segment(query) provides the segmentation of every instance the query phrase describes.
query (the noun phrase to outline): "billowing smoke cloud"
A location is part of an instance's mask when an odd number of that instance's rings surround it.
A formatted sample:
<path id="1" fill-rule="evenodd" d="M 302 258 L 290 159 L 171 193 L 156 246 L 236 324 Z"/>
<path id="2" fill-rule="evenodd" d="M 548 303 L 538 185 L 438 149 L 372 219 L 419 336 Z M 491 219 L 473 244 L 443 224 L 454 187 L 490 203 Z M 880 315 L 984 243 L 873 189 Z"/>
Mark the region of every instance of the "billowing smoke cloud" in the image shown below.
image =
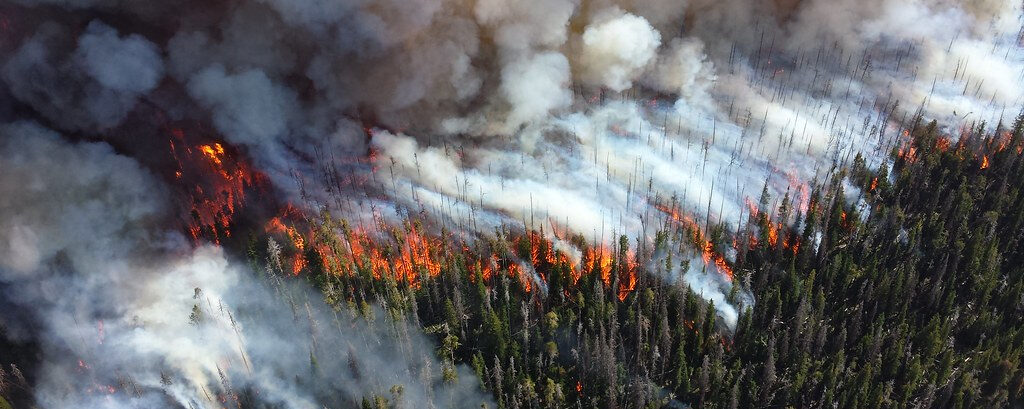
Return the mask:
<path id="1" fill-rule="evenodd" d="M 512 62 L 503 69 L 501 92 L 512 107 L 508 115 L 509 128 L 514 129 L 523 124 L 545 119 L 553 110 L 567 107 L 571 102 L 571 95 L 564 89 L 570 78 L 568 60 L 560 53 L 544 53 L 531 56 L 528 60 Z"/>
<path id="2" fill-rule="evenodd" d="M 672 95 L 678 95 L 681 101 L 691 104 L 699 104 L 704 108 L 709 108 L 712 103 L 709 92 L 716 79 L 713 65 L 708 61 L 704 51 L 704 45 L 701 41 L 694 38 L 678 38 L 673 40 L 671 44 L 659 58 L 648 80 L 648 86 L 655 90 Z"/>
<path id="3" fill-rule="evenodd" d="M 267 168 L 287 169 L 287 159 L 282 157 L 276 142 L 288 136 L 296 125 L 294 121 L 298 108 L 295 94 L 289 89 L 275 84 L 262 71 L 255 69 L 229 75 L 221 65 L 213 65 L 191 76 L 187 84 L 189 94 L 202 106 L 209 110 L 216 129 L 224 135 L 228 142 L 246 147 L 258 160 L 259 164 Z"/>
<path id="4" fill-rule="evenodd" d="M 343 218 L 366 219 L 369 207 L 395 220 L 407 213 L 427 214 L 434 224 L 482 236 L 508 225 L 576 233 L 599 245 L 627 234 L 639 254 L 649 245 L 656 230 L 672 223 L 688 223 L 701 229 L 720 223 L 729 231 L 740 231 L 766 186 L 769 205 L 756 211 L 772 214 L 787 193 L 797 207 L 807 206 L 808 183 L 828 178 L 834 168 L 860 153 L 875 167 L 901 142 L 901 130 L 916 113 L 944 124 L 993 124 L 1022 110 L 1024 54 L 1019 51 L 1021 3 L 1008 1 L 802 0 L 579 1 L 563 0 L 296 1 L 270 0 L 214 5 L 184 2 L 161 5 L 114 1 L 24 1 L 0 11 L 46 24 L 13 27 L 3 48 L 2 81 L 16 101 L 15 117 L 24 114 L 53 127 L 94 137 L 108 129 L 142 138 L 167 138 L 157 132 L 130 132 L 141 122 L 140 101 L 170 120 L 209 124 L 223 139 L 249 155 L 287 199 L 314 209 L 323 204 Z M 43 224 L 8 224 L 9 271 L 35 271 L 44 259 L 74 260 L 73 242 L 49 251 Z M 678 276 L 715 304 L 727 325 L 734 323 L 738 306 L 723 301 L 736 281 L 723 277 L 694 250 L 675 259 L 691 259 L 690 271 L 665 271 L 666 277 Z M 152 229 L 129 229 L 145 236 L 120 236 L 123 243 L 141 242 L 180 250 L 182 245 Z M 163 212 L 141 205 L 109 218 L 155 217 Z M 320 169 L 339 169 L 356 182 L 341 184 Z M 86 247 L 80 252 L 118 259 L 119 252 Z M 688 219 L 679 220 L 664 205 L 675 202 Z M 73 218 L 53 231 L 80 231 Z M 581 250 L 556 238 L 557 246 L 575 255 Z M 956 139 L 957 129 L 942 128 Z"/>
<path id="5" fill-rule="evenodd" d="M 3 77 L 12 94 L 21 101 L 32 106 L 35 111 L 62 128 L 70 130 L 104 130 L 118 125 L 135 105 L 139 97 L 155 88 L 163 75 L 163 62 L 156 46 L 145 38 L 135 34 L 120 36 L 116 30 L 98 21 L 89 24 L 79 38 L 76 47 L 70 49 L 66 41 L 71 35 L 66 28 L 53 24 L 45 24 L 7 58 L 2 70 Z"/>
<path id="6" fill-rule="evenodd" d="M 237 407 L 256 394 L 262 402 L 293 408 L 317 408 L 326 405 L 357 406 L 363 397 L 384 396 L 400 407 L 419 407 L 427 402 L 476 408 L 491 399 L 482 395 L 471 371 L 458 367 L 459 382 L 450 384 L 440 380 L 441 363 L 434 356 L 433 348 L 407 322 L 381 318 L 369 321 L 327 308 L 314 292 L 276 280 L 273 290 L 233 264 L 219 247 L 203 246 L 193 250 L 180 233 L 165 230 L 167 190 L 134 160 L 115 153 L 103 143 L 71 144 L 36 124 L 23 122 L 0 127 L 0 287 L 7 302 L 28 311 L 29 320 L 3 315 L 0 322 L 9 333 L 35 337 L 44 355 L 34 393 L 41 407 L 139 408 L 172 407 Z M 274 278 L 282 272 L 267 271 Z"/>
<path id="7" fill-rule="evenodd" d="M 620 92 L 631 87 L 634 81 L 654 58 L 661 41 L 661 36 L 646 20 L 639 16 L 623 13 L 616 8 L 600 13 L 586 28 L 581 36 L 582 46 L 582 53 L 580 57 L 581 79 L 588 84 L 606 87 L 613 91 Z"/>

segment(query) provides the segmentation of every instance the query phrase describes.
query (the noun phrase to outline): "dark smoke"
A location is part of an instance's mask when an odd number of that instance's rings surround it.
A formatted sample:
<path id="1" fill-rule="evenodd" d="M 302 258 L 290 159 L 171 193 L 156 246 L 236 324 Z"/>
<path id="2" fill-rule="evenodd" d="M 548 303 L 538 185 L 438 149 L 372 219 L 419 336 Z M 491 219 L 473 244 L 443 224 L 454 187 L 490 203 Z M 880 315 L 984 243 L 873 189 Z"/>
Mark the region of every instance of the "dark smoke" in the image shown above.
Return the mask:
<path id="1" fill-rule="evenodd" d="M 789 0 L 754 2 L 739 0 L 474 0 L 263 0 L 226 2 L 85 0 L 18 0 L 0 6 L 0 122 L 4 122 L 0 144 L 0 290 L 17 312 L 0 316 L 6 338 L 38 344 L 41 362 L 32 388 L 41 407 L 112 407 L 215 406 L 210 396 L 229 388 L 259 390 L 265 399 L 290 407 L 316 407 L 315 386 L 294 376 L 310 372 L 310 355 L 318 356 L 323 376 L 346 384 L 338 393 L 352 399 L 403 382 L 410 406 L 425 400 L 474 404 L 484 401 L 472 381 L 450 386 L 414 371 L 440 368 L 427 341 L 406 323 L 368 323 L 326 312 L 301 289 L 278 287 L 274 296 L 217 246 L 193 246 L 180 231 L 167 144 L 170 124 L 192 123 L 189 129 L 230 145 L 269 178 L 275 200 L 292 202 L 312 213 L 323 207 L 357 224 L 376 216 L 396 222 L 409 212 L 427 215 L 434 224 L 483 236 L 504 225 L 565 229 L 598 243 L 625 234 L 644 245 L 667 216 L 658 207 L 674 198 L 692 218 L 739 229 L 764 188 L 775 205 L 787 192 L 799 207 L 811 181 L 829 179 L 834 168 L 861 153 L 872 167 L 884 167 L 886 154 L 899 146 L 905 121 L 916 114 L 945 123 L 997 123 L 1022 109 L 1021 4 L 1007 1 Z M 676 259 L 693 259 L 691 271 L 670 272 L 714 303 L 727 326 L 734 326 L 738 307 L 724 301 L 731 287 L 743 283 L 700 271 L 700 253 L 683 251 Z M 310 349 L 317 342 L 323 350 L 360 350 L 357 377 L 343 352 L 333 358 Z M 128 383 L 139 393 L 102 397 L 102 387 Z M 233 329 L 231 313 L 264 311 Z M 556 239 L 558 249 L 579 259 L 579 248 Z M 198 304 L 208 320 L 189 324 L 193 306 Z M 351 183 L 337 183 L 324 169 L 343 173 Z M 368 339 L 387 339 L 384 345 L 367 346 Z M 279 305 L 284 291 L 294 305 Z"/>

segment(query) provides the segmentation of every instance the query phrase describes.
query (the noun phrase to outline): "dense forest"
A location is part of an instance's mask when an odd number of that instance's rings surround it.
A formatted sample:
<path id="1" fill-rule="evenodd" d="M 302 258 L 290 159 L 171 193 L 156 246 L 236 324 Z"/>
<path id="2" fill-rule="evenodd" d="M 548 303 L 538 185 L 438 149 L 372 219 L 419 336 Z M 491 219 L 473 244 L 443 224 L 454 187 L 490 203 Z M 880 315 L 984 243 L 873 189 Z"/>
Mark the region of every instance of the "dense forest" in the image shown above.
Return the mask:
<path id="1" fill-rule="evenodd" d="M 1011 128 L 974 126 L 951 138 L 934 123 L 909 123 L 903 142 L 878 169 L 869 168 L 860 156 L 812 185 L 805 203 L 789 195 L 774 199 L 765 191 L 740 230 L 682 217 L 674 198 L 649 200 L 665 213 L 652 242 L 622 236 L 608 249 L 580 237 L 510 226 L 487 238 L 467 242 L 446 229 L 435 235 L 412 213 L 401 228 L 380 228 L 386 234 L 371 234 L 325 212 L 312 219 L 288 210 L 263 230 L 249 235 L 244 251 L 255 274 L 274 290 L 303 329 L 296 331 L 295 343 L 309 342 L 309 371 L 295 375 L 324 401 L 348 408 L 450 407 L 440 396 L 422 403 L 403 400 L 403 385 L 382 385 L 356 402 L 342 395 L 320 368 L 330 358 L 360 377 L 351 345 L 335 345 L 316 336 L 318 326 L 344 328 L 336 313 L 334 323 L 316 323 L 304 287 L 311 283 L 330 307 L 374 328 L 389 328 L 395 345 L 411 345 L 407 333 L 422 329 L 433 337 L 442 368 L 420 367 L 445 383 L 460 383 L 473 372 L 499 408 L 768 408 L 772 407 L 907 408 L 1021 407 L 1024 403 L 1022 317 L 1024 313 L 1024 249 L 1020 247 L 1024 227 L 1024 115 Z M 726 274 L 734 283 L 726 301 L 741 308 L 735 326 L 727 325 L 712 305 L 675 276 L 694 267 L 704 274 Z M 28 393 L 26 380 L 14 365 L 0 370 L 0 408 Z M 225 405 L 233 407 L 277 407 L 259 399 L 257 390 L 232 390 L 229 379 L 221 373 Z M 555 247 L 552 236 L 585 250 L 578 262 Z M 210 311 L 199 302 L 185 319 L 199 323 Z M 261 319 L 262 311 L 239 311 L 230 323 Z"/>
<path id="2" fill-rule="evenodd" d="M 697 409 L 1024 408 L 1024 0 L 170 0 L 0 0 L 0 409 Z"/>
<path id="3" fill-rule="evenodd" d="M 907 127 L 905 141 L 879 169 L 869 169 L 860 157 L 813 187 L 805 210 L 790 197 L 772 198 L 764 192 L 743 231 L 731 232 L 720 224 L 702 232 L 700 224 L 666 218 L 653 243 L 638 246 L 623 235 L 611 250 L 587 251 L 581 272 L 548 242 L 542 229 L 522 234 L 511 227 L 469 248 L 446 231 L 431 246 L 414 216 L 374 251 L 366 251 L 373 239 L 325 213 L 310 223 L 315 234 L 305 240 L 290 226 L 266 236 L 252 236 L 248 251 L 252 265 L 275 282 L 292 270 L 318 287 L 333 307 L 372 316 L 372 305 L 383 305 L 391 319 L 409 321 L 435 335 L 446 381 L 458 382 L 454 364 L 469 364 L 501 408 L 646 408 L 669 407 L 732 408 L 747 407 L 924 408 L 1019 407 L 1024 400 L 1024 371 L 1020 371 L 1024 301 L 1021 237 L 1024 232 L 1024 156 L 1024 119 L 1018 119 L 1012 128 L 975 126 L 953 139 L 934 124 L 917 121 Z M 739 248 L 728 272 L 736 276 L 729 302 L 738 302 L 739 291 L 749 291 L 757 302 L 744 306 L 734 329 L 722 324 L 713 307 L 668 273 L 691 262 L 654 257 L 673 248 L 709 248 L 711 255 Z M 523 278 L 514 260 L 526 260 L 544 282 L 544 289 Z M 384 393 L 364 398 L 362 407 L 395 407 L 394 396 Z M 391 252 L 408 265 L 380 265 Z M 584 237 L 570 237 L 574 244 L 587 247 Z M 295 265 L 281 266 L 290 253 Z"/>

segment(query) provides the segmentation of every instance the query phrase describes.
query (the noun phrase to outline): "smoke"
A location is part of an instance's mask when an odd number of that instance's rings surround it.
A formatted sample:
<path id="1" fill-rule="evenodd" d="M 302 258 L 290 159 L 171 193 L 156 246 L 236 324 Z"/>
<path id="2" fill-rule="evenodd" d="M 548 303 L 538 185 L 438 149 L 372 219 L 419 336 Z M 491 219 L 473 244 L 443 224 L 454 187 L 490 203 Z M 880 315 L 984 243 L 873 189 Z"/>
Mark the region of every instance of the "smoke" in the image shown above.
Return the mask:
<path id="1" fill-rule="evenodd" d="M 617 9 L 610 9 L 599 14 L 586 28 L 581 36 L 582 46 L 582 53 L 580 57 L 581 72 L 581 80 L 590 85 L 606 87 L 619 93 L 631 87 L 634 81 L 655 56 L 661 41 L 661 36 L 646 20 L 638 16 L 624 13 Z"/>
<path id="2" fill-rule="evenodd" d="M 71 35 L 64 27 L 53 24 L 44 24 L 35 33 L 7 58 L 2 70 L 3 77 L 11 93 L 22 102 L 28 104 L 37 112 L 63 129 L 101 131 L 118 125 L 135 105 L 139 97 L 154 89 L 163 75 L 163 62 L 155 45 L 137 34 L 120 37 L 116 30 L 97 20 L 87 26 L 72 49 L 65 39 Z"/>
<path id="3" fill-rule="evenodd" d="M 940 121 L 942 131 L 958 139 L 958 124 L 994 124 L 1022 110 L 1024 55 L 1020 49 L 1021 3 L 1008 1 L 786 0 L 753 3 L 739 0 L 642 1 L 610 0 L 247 1 L 213 5 L 195 2 L 21 1 L 0 11 L 27 23 L 4 28 L 2 80 L 15 105 L 3 120 L 33 119 L 81 138 L 113 137 L 116 146 L 168 141 L 161 121 L 194 122 L 240 150 L 268 176 L 280 197 L 316 212 L 322 207 L 346 219 L 367 220 L 372 209 L 395 221 L 403 214 L 426 215 L 432 225 L 484 237 L 502 225 L 578 234 L 594 245 L 614 243 L 620 234 L 635 239 L 632 250 L 649 256 L 655 230 L 679 223 L 704 231 L 721 224 L 728 233 L 743 230 L 764 188 L 768 204 L 755 210 L 775 217 L 784 196 L 804 211 L 811 181 L 824 181 L 859 153 L 873 166 L 883 166 L 888 154 L 902 143 L 902 130 L 915 114 Z M 84 168 L 110 166 L 96 184 L 129 187 L 110 190 L 110 199 L 75 200 L 103 190 L 81 180 L 89 171 L 51 179 L 33 196 L 12 178 L 4 207 L 6 274 L 36 276 L 48 266 L 92 262 L 67 271 L 96 271 L 87 282 L 104 283 L 82 294 L 105 294 L 119 287 L 101 276 L 121 277 L 138 267 L 154 280 L 127 280 L 147 284 L 191 260 L 224 258 L 211 249 L 191 251 L 165 228 L 169 223 L 153 181 L 116 181 L 150 171 L 95 144 L 59 149 L 52 134 L 24 124 L 7 127 L 25 136 L 6 142 L 12 158 L 29 154 L 32 141 L 55 146 L 49 156 Z M 715 304 L 726 325 L 733 325 L 739 308 L 724 297 L 738 284 L 741 304 L 752 304 L 743 285 L 706 260 L 735 257 L 725 244 L 715 243 L 715 258 L 699 249 L 675 248 L 675 259 L 693 260 L 688 271 L 662 271 L 668 280 L 677 276 Z M 582 250 L 560 238 L 549 237 L 578 260 Z M 51 293 L 26 291 L 21 306 Z M 30 163 L 55 172 L 69 167 L 44 168 L 50 157 Z M 91 311 L 86 301 L 68 311 Z M 98 304 L 117 310 L 114 297 Z M 236 277 L 229 265 L 216 273 Z"/>
<path id="4" fill-rule="evenodd" d="M 679 96 L 679 100 L 691 104 L 697 105 L 704 109 L 709 109 L 713 105 L 709 92 L 716 79 L 714 66 L 707 58 L 704 52 L 704 45 L 701 41 L 694 38 L 676 38 L 659 58 L 647 83 L 649 87 L 660 92 Z"/>
<path id="5" fill-rule="evenodd" d="M 193 249 L 179 233 L 165 230 L 168 191 L 134 160 L 114 153 L 106 143 L 67 143 L 58 135 L 35 124 L 22 122 L 0 127 L 0 232 L 0 281 L 5 299 L 30 313 L 30 319 L 6 318 L 0 322 L 11 334 L 31 334 L 41 345 L 43 356 L 34 393 L 41 407 L 235 407 L 244 393 L 257 393 L 261 401 L 291 408 L 321 408 L 323 396 L 335 398 L 330 404 L 358 405 L 360 399 L 378 393 L 404 408 L 427 402 L 472 408 L 491 399 L 482 395 L 470 370 L 458 367 L 459 383 L 449 385 L 440 379 L 441 366 L 428 342 L 403 321 L 363 319 L 329 309 L 314 292 L 278 281 L 273 290 L 233 264 L 219 247 L 203 246 Z M 390 391 L 391 385 L 403 385 L 401 392 Z"/>
<path id="6" fill-rule="evenodd" d="M 526 60 L 511 63 L 503 69 L 501 92 L 511 106 L 505 129 L 516 129 L 523 124 L 545 119 L 551 111 L 567 107 L 571 102 L 571 95 L 564 87 L 570 80 L 568 60 L 562 55 L 557 53 L 545 53 L 532 56 Z"/>
<path id="7" fill-rule="evenodd" d="M 584 3 L 565 23 L 568 36 L 550 35 L 551 41 L 536 41 L 523 34 L 518 44 L 527 50 L 555 45 L 568 59 L 574 77 L 558 88 L 547 71 L 513 79 L 503 74 L 499 94 L 480 90 L 486 109 L 473 115 L 434 113 L 443 119 L 441 133 L 474 136 L 497 134 L 501 139 L 434 138 L 435 130 L 417 127 L 398 135 L 385 131 L 374 133 L 375 164 L 389 172 L 388 200 L 455 225 L 484 233 L 501 224 L 554 227 L 578 233 L 598 243 L 622 234 L 649 239 L 667 216 L 651 206 L 674 197 L 693 219 L 726 224 L 729 231 L 738 231 L 749 213 L 744 203 L 757 202 L 765 185 L 771 199 L 767 208 L 758 209 L 773 215 L 785 195 L 802 211 L 807 208 L 811 180 L 828 178 L 836 168 L 861 153 L 872 166 L 879 166 L 893 148 L 901 143 L 900 130 L 915 112 L 947 124 L 997 122 L 1022 108 L 1020 88 L 1015 85 L 1024 69 L 1016 41 L 1021 6 L 1004 3 L 961 7 L 943 2 L 877 1 L 867 2 L 779 2 L 751 6 L 745 2 L 693 2 L 673 20 L 634 4 Z M 690 275 L 687 281 L 710 299 L 721 300 L 732 284 Z M 510 82 L 527 92 L 543 81 L 548 98 L 508 99 Z M 531 33 L 563 32 L 548 20 L 539 21 Z M 736 307 L 720 301 L 716 305 L 729 325 Z M 524 57 L 503 64 L 502 74 L 532 62 Z M 567 91 L 572 91 L 572 105 L 549 103 Z M 521 101 L 533 101 L 531 115 L 523 115 Z M 500 111 L 491 99 L 504 97 L 509 103 Z M 498 55 L 508 54 L 506 43 L 496 40 Z"/>
<path id="8" fill-rule="evenodd" d="M 262 167 L 273 169 L 287 169 L 287 158 L 281 156 L 277 141 L 289 138 L 290 130 L 297 125 L 294 121 L 298 109 L 296 97 L 291 90 L 273 83 L 261 70 L 253 69 L 233 74 L 226 73 L 223 66 L 213 65 L 191 76 L 187 84 L 188 92 L 198 103 L 209 111 L 216 129 L 231 143 L 247 148 Z"/>

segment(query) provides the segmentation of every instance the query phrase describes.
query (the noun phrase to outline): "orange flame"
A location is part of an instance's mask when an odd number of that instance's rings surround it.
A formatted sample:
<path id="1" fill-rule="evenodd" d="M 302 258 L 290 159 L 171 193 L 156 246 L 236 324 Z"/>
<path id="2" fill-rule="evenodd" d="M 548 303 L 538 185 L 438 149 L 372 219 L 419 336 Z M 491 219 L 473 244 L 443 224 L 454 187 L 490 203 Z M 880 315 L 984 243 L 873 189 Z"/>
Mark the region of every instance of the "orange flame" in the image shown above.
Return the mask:
<path id="1" fill-rule="evenodd" d="M 397 254 L 393 254 L 389 257 L 377 247 L 367 233 L 361 230 L 353 231 L 348 240 L 352 257 L 355 266 L 368 269 L 375 279 L 381 279 L 387 275 L 399 281 L 404 281 L 415 287 L 420 286 L 420 275 L 423 271 L 430 277 L 435 277 L 440 274 L 441 266 L 438 255 L 440 244 L 440 240 L 428 237 L 419 232 L 415 226 L 412 226 L 400 237 Z M 489 265 L 482 270 L 486 281 L 490 277 Z"/>
<path id="2" fill-rule="evenodd" d="M 540 256 L 539 258 L 540 248 L 540 236 L 534 232 L 529 232 L 528 237 L 530 244 L 530 261 L 533 266 L 539 266 L 540 262 Z"/>
<path id="3" fill-rule="evenodd" d="M 750 200 L 749 198 L 745 198 L 744 200 L 747 206 L 750 211 L 750 216 L 754 218 L 755 218 L 759 215 L 760 211 L 757 205 Z"/>
<path id="4" fill-rule="evenodd" d="M 618 291 L 618 297 L 620 301 L 624 301 L 627 296 L 636 288 L 637 278 L 636 272 L 637 264 L 636 258 L 632 251 L 626 253 L 626 258 L 625 279 L 620 281 Z"/>
<path id="5" fill-rule="evenodd" d="M 999 137 L 998 144 L 996 150 L 997 152 L 1001 152 L 1005 150 L 1012 138 L 1012 134 L 1008 131 L 1004 131 Z"/>
<path id="6" fill-rule="evenodd" d="M 280 216 L 273 218 L 266 223 L 264 227 L 265 232 L 272 234 L 278 234 L 285 235 L 297 251 L 292 260 L 291 267 L 291 271 L 293 275 L 298 275 L 308 264 L 303 253 L 306 247 L 306 240 L 300 232 L 294 227 L 285 225 Z M 323 254 L 323 249 L 317 248 L 317 251 Z"/>
<path id="7" fill-rule="evenodd" d="M 533 281 L 521 267 L 516 263 L 510 263 L 508 266 L 508 272 L 510 277 L 513 278 L 518 279 L 526 292 L 528 293 L 532 291 Z"/>
<path id="8" fill-rule="evenodd" d="M 588 248 L 584 256 L 584 267 L 592 271 L 596 269 L 599 276 L 604 283 L 606 288 L 611 286 L 611 278 L 610 276 L 613 258 L 612 258 L 610 250 L 604 245 L 596 248 Z"/>
<path id="9" fill-rule="evenodd" d="M 775 225 L 769 222 L 767 228 L 768 226 L 768 240 L 771 247 L 775 247 L 778 242 L 778 232 L 781 227 L 781 223 Z"/>
<path id="10" fill-rule="evenodd" d="M 598 246 L 584 250 L 582 264 L 575 263 L 566 252 L 555 250 L 553 241 L 546 240 L 540 232 L 527 232 L 512 241 L 529 245 L 528 260 L 510 260 L 497 253 L 482 257 L 477 256 L 468 244 L 450 246 L 444 238 L 424 233 L 418 223 L 407 222 L 402 229 L 391 230 L 389 234 L 372 234 L 363 228 L 346 229 L 340 248 L 320 242 L 322 238 L 309 229 L 305 234 L 289 223 L 285 213 L 267 221 L 263 229 L 269 234 L 285 235 L 299 252 L 289 260 L 293 274 L 300 274 L 312 260 L 305 258 L 301 250 L 313 249 L 320 257 L 326 273 L 333 274 L 355 274 L 359 271 L 371 274 L 374 279 L 390 278 L 418 289 L 424 278 L 439 276 L 443 265 L 463 259 L 469 268 L 469 279 L 475 282 L 478 273 L 485 283 L 489 282 L 498 274 L 506 274 L 520 283 L 523 290 L 529 292 L 548 281 L 547 275 L 562 268 L 572 279 L 572 284 L 576 285 L 585 271 L 594 271 L 608 289 L 612 287 L 613 270 L 620 279 L 613 293 L 622 301 L 637 287 L 638 263 L 634 252 L 627 252 L 616 271 L 616 255 L 606 246 Z M 292 219 L 301 225 L 302 220 Z M 377 228 L 387 228 L 381 223 Z"/>
<path id="11" fill-rule="evenodd" d="M 917 148 L 914 146 L 909 146 L 905 148 L 901 146 L 898 151 L 898 156 L 904 160 L 909 163 L 914 163 L 916 160 L 916 156 Z"/>
<path id="12" fill-rule="evenodd" d="M 692 234 L 691 238 L 693 242 L 702 252 L 702 258 L 705 265 L 709 265 L 713 264 L 717 269 L 731 281 L 734 276 L 733 270 L 728 264 L 724 256 L 714 250 L 714 245 L 710 241 L 706 239 L 704 233 L 693 219 L 687 216 L 682 215 L 675 209 L 660 205 L 654 207 L 669 216 L 672 221 L 687 228 Z"/>
<path id="13" fill-rule="evenodd" d="M 801 213 L 805 213 L 808 211 L 810 203 L 810 189 L 809 185 L 800 179 L 796 170 L 792 169 L 786 172 L 786 176 L 788 180 L 790 188 L 795 189 L 796 192 L 794 205 Z"/>
<path id="14" fill-rule="evenodd" d="M 492 255 L 488 263 L 483 267 L 482 276 L 485 281 L 489 281 L 493 275 L 494 266 L 497 265 L 498 260 L 496 255 Z"/>
<path id="15" fill-rule="evenodd" d="M 211 240 L 218 245 L 222 238 L 231 237 L 232 216 L 244 201 L 246 189 L 257 185 L 261 177 L 258 173 L 252 171 L 244 161 L 232 158 L 221 143 L 213 143 L 193 145 L 189 143 L 183 130 L 175 128 L 170 130 L 171 138 L 169 142 L 170 152 L 177 164 L 177 168 L 173 173 L 174 179 L 184 187 L 191 202 L 186 208 L 188 215 L 186 229 L 196 243 L 202 238 Z"/>
<path id="16" fill-rule="evenodd" d="M 215 144 L 200 145 L 199 148 L 203 154 L 211 160 L 215 165 L 220 166 L 223 164 L 222 159 L 224 155 L 224 150 L 223 146 L 219 143 L 213 143 Z"/>

